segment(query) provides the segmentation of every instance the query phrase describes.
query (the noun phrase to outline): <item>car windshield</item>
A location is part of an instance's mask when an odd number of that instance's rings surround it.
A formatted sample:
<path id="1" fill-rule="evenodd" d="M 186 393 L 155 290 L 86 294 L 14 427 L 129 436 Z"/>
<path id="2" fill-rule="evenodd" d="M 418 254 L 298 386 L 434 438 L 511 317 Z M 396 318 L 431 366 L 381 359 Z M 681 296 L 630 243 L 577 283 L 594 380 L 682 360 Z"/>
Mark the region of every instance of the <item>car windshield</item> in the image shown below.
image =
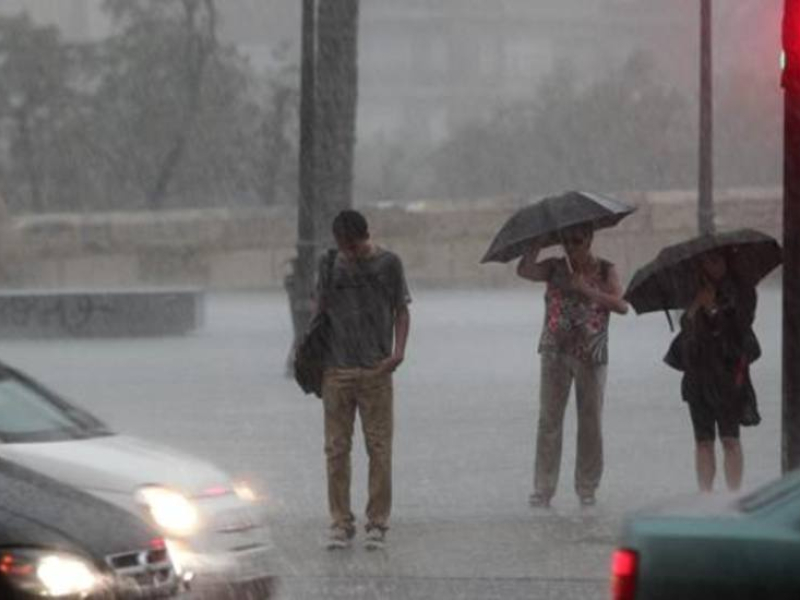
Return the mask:
<path id="1" fill-rule="evenodd" d="M 41 387 L 9 374 L 0 374 L 0 441 L 8 443 L 56 441 L 70 439 L 81 439 L 108 434 L 107 430 L 97 419 L 51 395 Z"/>
<path id="2" fill-rule="evenodd" d="M 792 474 L 768 484 L 744 496 L 737 504 L 743 512 L 753 512 L 792 497 L 796 497 L 800 491 L 800 475 L 796 474 Z"/>

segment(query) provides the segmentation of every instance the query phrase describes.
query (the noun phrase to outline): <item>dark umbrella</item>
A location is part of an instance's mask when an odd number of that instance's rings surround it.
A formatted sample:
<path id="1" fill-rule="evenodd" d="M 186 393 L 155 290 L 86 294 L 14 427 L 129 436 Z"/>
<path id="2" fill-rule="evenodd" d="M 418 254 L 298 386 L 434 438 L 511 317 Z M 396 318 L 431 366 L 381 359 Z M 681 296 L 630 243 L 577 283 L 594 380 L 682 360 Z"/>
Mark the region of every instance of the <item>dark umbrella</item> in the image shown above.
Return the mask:
<path id="1" fill-rule="evenodd" d="M 636 208 L 611 198 L 592 193 L 577 191 L 570 191 L 560 195 L 546 197 L 520 209 L 510 217 L 496 235 L 481 262 L 508 262 L 523 255 L 534 241 L 538 241 L 541 247 L 553 245 L 561 243 L 560 232 L 570 227 L 580 225 L 592 225 L 595 230 L 614 226 L 623 218 L 633 212 Z"/>
<path id="2" fill-rule="evenodd" d="M 634 307 L 638 314 L 659 310 L 679 309 L 688 307 L 696 295 L 700 284 L 697 274 L 697 261 L 705 253 L 717 250 L 724 250 L 728 258 L 728 266 L 739 281 L 747 285 L 755 286 L 760 280 L 782 262 L 781 249 L 776 240 L 770 236 L 751 229 L 742 229 L 728 232 L 701 236 L 663 248 L 654 260 L 637 270 L 623 297 Z"/>

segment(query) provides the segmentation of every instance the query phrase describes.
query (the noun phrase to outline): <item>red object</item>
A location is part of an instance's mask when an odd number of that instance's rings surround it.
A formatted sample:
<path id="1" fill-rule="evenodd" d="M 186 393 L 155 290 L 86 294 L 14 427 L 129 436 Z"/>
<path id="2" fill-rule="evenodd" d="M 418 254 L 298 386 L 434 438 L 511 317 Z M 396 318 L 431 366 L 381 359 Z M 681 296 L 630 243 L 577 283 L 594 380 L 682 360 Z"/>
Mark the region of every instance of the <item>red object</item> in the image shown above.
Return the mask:
<path id="1" fill-rule="evenodd" d="M 216 497 L 225 495 L 231 492 L 227 487 L 221 486 L 216 486 L 205 489 L 200 495 L 202 497 Z"/>
<path id="2" fill-rule="evenodd" d="M 162 550 L 166 548 L 166 544 L 163 538 L 155 538 L 150 541 L 150 547 L 154 550 Z"/>
<path id="3" fill-rule="evenodd" d="M 783 61 L 783 69 L 781 83 L 783 87 L 789 91 L 800 92 L 800 0 L 785 0 L 784 12 L 782 28 Z"/>
<path id="4" fill-rule="evenodd" d="M 33 565 L 29 563 L 21 563 L 15 560 L 13 556 L 6 554 L 4 554 L 0 560 L 0 572 L 4 573 L 11 576 L 21 576 L 26 577 L 32 575 L 35 569 Z"/>
<path id="5" fill-rule="evenodd" d="M 611 569 L 611 596 L 612 600 L 634 600 L 636 595 L 636 589 L 638 566 L 638 555 L 635 551 L 627 549 L 617 549 L 612 556 Z"/>

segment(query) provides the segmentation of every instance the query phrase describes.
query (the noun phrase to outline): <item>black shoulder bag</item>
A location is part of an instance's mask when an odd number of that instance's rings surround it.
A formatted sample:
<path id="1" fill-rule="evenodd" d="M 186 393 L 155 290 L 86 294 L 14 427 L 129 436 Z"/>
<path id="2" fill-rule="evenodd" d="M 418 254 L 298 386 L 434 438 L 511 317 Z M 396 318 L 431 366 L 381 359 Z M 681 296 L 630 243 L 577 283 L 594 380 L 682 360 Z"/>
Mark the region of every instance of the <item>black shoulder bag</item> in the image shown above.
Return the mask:
<path id="1" fill-rule="evenodd" d="M 332 331 L 329 315 L 323 310 L 319 310 L 311 320 L 306 331 L 296 349 L 293 363 L 295 380 L 303 391 L 307 394 L 312 393 L 321 398 L 325 358 L 331 344 Z M 337 254 L 335 250 L 330 250 L 323 265 L 326 271 L 326 288 L 330 283 L 332 276 L 334 262 Z"/>

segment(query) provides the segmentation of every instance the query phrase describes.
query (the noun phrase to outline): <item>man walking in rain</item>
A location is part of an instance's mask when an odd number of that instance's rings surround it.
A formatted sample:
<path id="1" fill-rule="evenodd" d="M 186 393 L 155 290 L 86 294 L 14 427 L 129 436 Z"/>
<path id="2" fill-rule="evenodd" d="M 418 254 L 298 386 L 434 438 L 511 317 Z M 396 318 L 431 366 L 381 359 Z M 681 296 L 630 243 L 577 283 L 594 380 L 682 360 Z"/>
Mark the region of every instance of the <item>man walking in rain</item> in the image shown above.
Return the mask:
<path id="1" fill-rule="evenodd" d="M 355 534 L 355 519 L 350 506 L 351 463 L 350 456 L 356 412 L 360 418 L 369 459 L 367 516 L 365 548 L 381 549 L 385 542 L 392 501 L 393 373 L 403 361 L 410 322 L 408 307 L 410 300 L 402 263 L 397 255 L 372 243 L 365 217 L 355 210 L 343 210 L 334 219 L 332 229 L 338 252 L 328 254 L 320 263 L 318 279 L 319 310 L 326 313 L 330 321 L 332 337 L 326 358 L 322 389 L 327 469 L 329 509 L 332 522 L 327 543 L 328 549 L 347 548 Z"/>
<path id="2" fill-rule="evenodd" d="M 537 282 L 546 282 L 546 315 L 539 346 L 541 357 L 540 404 L 538 425 L 533 493 L 530 497 L 530 506 L 548 508 L 557 487 L 561 459 L 563 419 L 571 387 L 575 383 L 578 423 L 575 489 L 582 507 L 593 506 L 603 470 L 601 419 L 608 355 L 608 327 L 610 312 L 625 314 L 629 307 L 622 297 L 622 291 L 618 276 L 612 263 L 595 257 L 591 252 L 593 233 L 591 224 L 567 228 L 560 235 L 567 258 L 554 258 L 537 262 L 540 246 L 535 242 L 520 261 L 517 272 L 520 277 Z"/>

